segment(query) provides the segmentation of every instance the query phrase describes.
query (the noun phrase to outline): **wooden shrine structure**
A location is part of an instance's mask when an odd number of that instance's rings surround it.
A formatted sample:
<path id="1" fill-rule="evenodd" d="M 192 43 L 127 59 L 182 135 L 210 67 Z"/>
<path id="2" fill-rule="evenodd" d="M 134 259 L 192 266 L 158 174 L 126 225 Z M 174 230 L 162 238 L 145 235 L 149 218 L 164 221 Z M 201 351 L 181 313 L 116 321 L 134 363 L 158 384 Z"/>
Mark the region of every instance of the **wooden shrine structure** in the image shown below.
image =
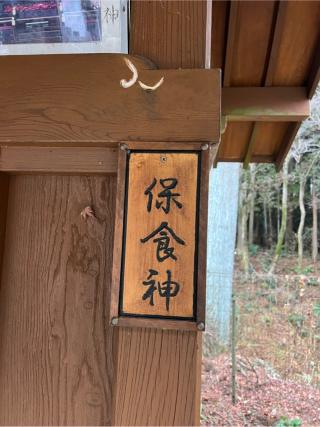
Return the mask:
<path id="1" fill-rule="evenodd" d="M 188 305 L 176 308 L 196 322 L 176 328 L 174 318 L 164 324 L 149 318 L 133 322 L 118 318 L 118 291 L 113 291 L 121 276 L 119 264 L 123 251 L 117 243 L 123 230 L 123 202 L 130 185 L 125 190 L 118 171 L 124 175 L 123 152 L 166 153 L 159 161 L 168 165 L 176 152 L 194 152 L 201 157 L 200 205 L 198 263 L 198 285 L 205 271 L 205 219 L 208 169 L 218 162 L 270 162 L 280 168 L 302 121 L 309 115 L 309 101 L 315 92 L 320 76 L 320 3 L 311 1 L 130 1 L 129 55 L 97 54 L 0 57 L 0 264 L 1 278 L 0 301 L 0 425 L 200 425 L 201 345 L 205 296 L 200 292 L 195 319 Z M 143 89 L 138 83 L 126 89 L 118 83 L 123 79 L 129 81 L 133 76 L 124 59 L 129 60 L 139 73 L 139 80 L 150 86 L 164 78 L 160 87 L 153 91 Z M 138 168 L 146 158 L 137 158 Z M 132 222 L 140 219 L 135 212 Z"/>

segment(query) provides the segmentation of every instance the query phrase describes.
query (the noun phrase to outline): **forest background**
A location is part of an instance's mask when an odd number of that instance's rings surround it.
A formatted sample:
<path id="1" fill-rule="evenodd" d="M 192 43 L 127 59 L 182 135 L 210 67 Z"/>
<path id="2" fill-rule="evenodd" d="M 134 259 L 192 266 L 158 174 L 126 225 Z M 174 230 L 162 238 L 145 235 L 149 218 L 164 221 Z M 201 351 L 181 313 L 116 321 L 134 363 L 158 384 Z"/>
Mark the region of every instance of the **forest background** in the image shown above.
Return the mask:
<path id="1" fill-rule="evenodd" d="M 246 169 L 241 169 L 240 176 L 236 258 L 233 286 L 234 305 L 230 347 L 225 346 L 217 341 L 203 362 L 203 425 L 231 425 L 320 426 L 320 273 L 319 250 L 320 243 L 319 210 L 320 188 L 320 89 L 319 87 L 311 103 L 311 115 L 302 125 L 292 147 L 285 160 L 281 171 L 277 171 L 272 164 L 252 164 Z"/>

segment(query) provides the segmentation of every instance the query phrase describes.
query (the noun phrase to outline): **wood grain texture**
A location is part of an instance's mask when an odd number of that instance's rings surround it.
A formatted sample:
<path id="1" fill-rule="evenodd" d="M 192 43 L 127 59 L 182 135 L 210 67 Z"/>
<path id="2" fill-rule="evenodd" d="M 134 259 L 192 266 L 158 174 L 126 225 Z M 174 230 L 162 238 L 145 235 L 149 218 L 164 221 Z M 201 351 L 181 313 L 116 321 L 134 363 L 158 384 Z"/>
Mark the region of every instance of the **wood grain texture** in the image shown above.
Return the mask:
<path id="1" fill-rule="evenodd" d="M 131 20 L 130 43 L 130 53 L 144 56 L 151 59 L 155 63 L 162 69 L 169 68 L 203 68 L 205 64 L 205 60 L 206 10 L 207 5 L 205 0 L 198 0 L 184 1 L 186 0 L 142 1 L 131 1 Z"/>
<path id="2" fill-rule="evenodd" d="M 0 171 L 6 172 L 25 173 L 58 173 L 79 174 L 83 173 L 88 174 L 102 174 L 117 173 L 118 150 L 116 148 L 88 147 L 48 147 L 2 146 L 0 149 Z"/>
<path id="3" fill-rule="evenodd" d="M 239 121 L 257 121 L 274 122 L 301 121 L 308 117 L 310 113 L 310 107 L 307 95 L 306 88 L 302 87 L 230 87 L 222 89 L 222 115 L 226 117 L 228 121 L 236 122 Z"/>
<path id="4" fill-rule="evenodd" d="M 109 425 L 111 421 L 111 404 L 113 384 L 113 337 L 111 329 L 107 325 L 112 259 L 113 223 L 115 204 L 115 177 L 23 176 L 11 176 L 10 183 L 5 252 L 0 299 L 0 425 Z M 92 205 L 96 217 L 83 220 L 79 213 L 87 205 Z"/>
<path id="5" fill-rule="evenodd" d="M 203 323 L 203 331 L 205 327 L 206 305 L 206 285 L 207 263 L 207 244 L 208 222 L 208 211 L 209 189 L 209 176 L 211 167 L 215 160 L 218 150 L 218 144 L 215 146 L 211 146 L 210 149 L 202 151 L 201 156 L 201 176 L 200 195 L 199 218 L 198 243 L 198 251 L 197 290 L 197 324 Z"/>
<path id="6" fill-rule="evenodd" d="M 231 2 L 231 4 L 238 3 L 238 7 L 234 31 L 235 35 L 235 39 L 233 45 L 233 49 L 230 55 L 232 55 L 232 61 L 230 73 L 230 86 L 260 86 L 263 82 L 267 62 L 269 54 L 269 43 L 272 36 L 274 11 L 275 1 L 239 1 L 237 2 Z"/>
<path id="7" fill-rule="evenodd" d="M 2 89 L 0 93 L 0 118 L 2 125 L 0 129 L 0 144 L 5 145 L 20 145 L 29 141 L 34 145 L 52 144 L 87 141 L 89 147 L 104 141 L 106 146 L 127 140 L 156 141 L 214 141 L 219 139 L 220 95 L 220 74 L 218 70 L 145 70 L 147 64 L 140 59 L 130 57 L 137 67 L 140 81 L 152 86 L 164 76 L 164 83 L 155 92 L 146 92 L 137 84 L 127 89 L 120 86 L 120 79 L 129 79 L 133 75 L 124 62 L 125 55 L 99 54 L 88 55 L 68 55 L 68 61 L 64 55 L 49 55 L 13 57 L 0 57 L 0 85 Z"/>
<path id="8" fill-rule="evenodd" d="M 283 30 L 280 41 L 278 51 L 278 59 L 274 70 L 274 74 L 272 82 L 274 86 L 299 86 L 306 85 L 308 81 L 308 77 L 311 72 L 313 62 L 316 57 L 320 35 L 320 3 L 316 1 L 288 1 L 286 7 L 283 19 Z"/>
<path id="9" fill-rule="evenodd" d="M 140 328 L 119 328 L 118 333 L 119 343 L 116 388 L 113 424 L 118 425 L 177 425 L 192 426 L 200 424 L 200 402 L 201 356 L 202 352 L 199 332 L 158 331 Z M 186 67 L 203 67 L 205 63 L 205 38 L 206 34 L 205 21 L 206 2 L 192 1 L 188 2 L 182 1 L 176 6 L 171 1 L 153 2 L 143 2 L 132 0 L 131 5 L 131 17 L 130 52 L 151 58 L 161 67 L 173 68 Z M 185 8 L 174 15 L 170 13 L 173 7 Z M 161 12 L 155 15 L 155 8 L 161 8 Z M 192 13 L 180 15 L 186 10 L 192 11 Z M 179 40 L 181 32 L 181 42 L 177 45 L 175 40 Z"/>
<path id="10" fill-rule="evenodd" d="M 5 241 L 6 224 L 7 210 L 8 197 L 9 185 L 9 178 L 7 175 L 0 173 L 0 276 L 1 278 L 2 265 L 4 249 Z M 1 280 L 0 283 L 1 286 Z"/>
<path id="11" fill-rule="evenodd" d="M 128 314 L 169 316 L 189 318 L 194 317 L 194 298 L 195 288 L 194 277 L 195 261 L 197 252 L 195 239 L 196 233 L 198 174 L 198 165 L 199 155 L 195 153 L 138 153 L 132 152 L 129 158 L 128 192 L 124 255 L 122 312 Z M 177 295 L 172 297 L 167 301 L 162 293 L 166 282 L 169 278 L 168 271 L 172 274 L 171 280 L 178 284 L 169 285 L 173 292 L 178 291 Z M 166 249 L 157 249 L 160 244 L 155 241 L 161 237 L 160 232 L 166 233 L 168 240 L 168 247 L 173 253 L 168 253 Z M 177 195 L 169 199 L 169 206 L 166 197 L 161 197 L 161 193 L 165 190 L 166 186 L 173 184 L 172 178 L 176 180 L 176 185 L 170 192 Z M 153 288 L 153 284 L 143 285 L 149 281 L 149 273 L 153 270 L 157 272 L 150 280 L 155 280 L 155 292 L 148 296 L 148 291 Z M 167 224 L 168 228 L 157 230 L 162 224 Z M 161 180 L 168 180 L 161 186 Z M 155 231 L 156 235 L 149 237 Z M 152 187 L 146 195 L 147 189 Z M 142 243 L 141 239 L 148 239 Z M 157 208 L 157 203 L 162 203 Z"/>
<path id="12" fill-rule="evenodd" d="M 121 273 L 122 251 L 123 241 L 124 219 L 125 193 L 126 170 L 127 156 L 127 150 L 121 149 L 119 148 L 118 158 L 117 181 L 116 200 L 115 223 L 115 229 L 113 247 L 112 285 L 111 294 L 110 313 L 109 320 L 111 324 L 113 319 L 118 318 L 119 312 L 119 299 L 120 289 Z"/>
<path id="13" fill-rule="evenodd" d="M 175 331 L 179 330 L 190 331 L 198 331 L 197 325 L 194 321 L 182 320 L 177 321 L 177 320 L 154 318 L 127 317 L 119 317 L 117 325 L 121 327 L 140 328 L 151 328 L 159 330 L 175 330 Z"/>
<path id="14" fill-rule="evenodd" d="M 119 336 L 119 349 L 117 377 L 117 399 L 115 409 L 114 425 L 172 426 L 199 425 L 200 404 L 200 392 L 198 380 L 200 381 L 201 342 L 196 332 L 167 331 L 133 328 L 121 328 Z"/>

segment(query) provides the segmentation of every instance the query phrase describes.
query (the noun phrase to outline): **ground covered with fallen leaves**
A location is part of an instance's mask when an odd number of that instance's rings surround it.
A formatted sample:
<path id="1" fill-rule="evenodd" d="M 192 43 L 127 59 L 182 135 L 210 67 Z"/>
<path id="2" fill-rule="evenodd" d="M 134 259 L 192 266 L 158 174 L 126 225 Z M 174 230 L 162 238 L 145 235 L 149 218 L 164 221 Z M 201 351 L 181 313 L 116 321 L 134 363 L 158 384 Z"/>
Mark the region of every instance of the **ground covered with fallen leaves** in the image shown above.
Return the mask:
<path id="1" fill-rule="evenodd" d="M 203 359 L 202 390 L 202 425 L 209 426 L 239 426 L 254 425 L 271 426 L 275 425 L 286 426 L 320 426 L 320 390 L 314 386 L 298 383 L 288 380 L 284 380 L 267 365 L 260 361 L 253 362 L 238 355 L 237 362 L 238 366 L 236 378 L 237 390 L 237 400 L 235 405 L 232 404 L 231 383 L 231 361 L 228 355 L 223 354 L 213 359 Z"/>
<path id="2" fill-rule="evenodd" d="M 307 426 L 320 427 L 320 265 L 314 266 L 306 259 L 302 268 L 297 269 L 295 257 L 286 257 L 280 260 L 276 274 L 271 277 L 267 274 L 269 253 L 261 253 L 251 259 L 252 272 L 249 277 L 243 278 L 237 265 L 234 284 L 234 292 L 236 299 L 237 338 L 236 349 L 236 404 L 232 405 L 231 370 L 230 348 L 214 346 L 216 352 L 203 360 L 202 391 L 202 424 L 217 426 L 258 426 L 268 425 L 282 427 L 290 427 Z"/>

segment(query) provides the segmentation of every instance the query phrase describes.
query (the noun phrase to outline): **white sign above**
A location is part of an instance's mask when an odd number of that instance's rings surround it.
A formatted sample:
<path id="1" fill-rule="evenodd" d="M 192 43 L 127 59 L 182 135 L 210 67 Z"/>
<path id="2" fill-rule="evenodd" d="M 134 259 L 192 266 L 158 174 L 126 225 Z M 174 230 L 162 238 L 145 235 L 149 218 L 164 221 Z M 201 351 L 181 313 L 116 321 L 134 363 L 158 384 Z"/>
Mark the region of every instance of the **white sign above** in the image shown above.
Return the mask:
<path id="1" fill-rule="evenodd" d="M 87 53 L 126 53 L 128 48 L 128 2 L 124 0 L 42 0 L 36 1 L 20 0 L 5 0 L 0 2 L 0 55 L 66 54 Z"/>

